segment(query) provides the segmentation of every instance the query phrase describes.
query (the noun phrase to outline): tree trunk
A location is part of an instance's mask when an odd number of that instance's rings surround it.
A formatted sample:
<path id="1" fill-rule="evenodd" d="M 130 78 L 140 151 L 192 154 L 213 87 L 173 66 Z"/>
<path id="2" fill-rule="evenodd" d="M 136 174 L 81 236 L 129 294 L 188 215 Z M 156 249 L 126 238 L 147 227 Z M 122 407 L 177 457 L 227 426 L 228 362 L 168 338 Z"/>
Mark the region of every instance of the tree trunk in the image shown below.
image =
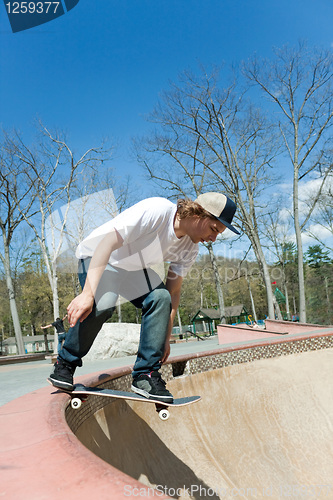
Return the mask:
<path id="1" fill-rule="evenodd" d="M 255 323 L 257 323 L 258 322 L 257 317 L 254 300 L 250 284 L 250 281 L 247 275 L 246 274 L 246 279 L 248 286 L 251 303 L 252 310 Z"/>
<path id="2" fill-rule="evenodd" d="M 291 316 L 289 302 L 289 296 L 287 286 L 285 282 L 284 283 L 284 291 L 286 299 L 286 310 L 287 318 L 290 322 L 291 319 Z"/>
<path id="3" fill-rule="evenodd" d="M 305 291 L 304 274 L 303 251 L 302 239 L 300 226 L 299 219 L 299 209 L 298 186 L 298 169 L 295 168 L 294 177 L 294 187 L 293 198 L 294 218 L 295 232 L 297 247 L 298 269 L 299 291 L 299 318 L 300 322 L 306 323 L 306 312 Z"/>
<path id="4" fill-rule="evenodd" d="M 330 319 L 331 314 L 331 310 L 329 294 L 328 281 L 327 276 L 324 276 L 325 288 L 326 295 L 327 307 L 327 313 L 329 320 L 330 323 L 331 321 L 331 317 Z"/>
<path id="5" fill-rule="evenodd" d="M 177 314 L 178 324 L 181 337 L 182 335 L 182 325 L 180 315 L 178 307 L 177 309 Z"/>
<path id="6" fill-rule="evenodd" d="M 221 284 L 221 280 L 219 275 L 217 263 L 212 244 L 211 242 L 207 244 L 207 246 L 211 262 L 213 269 L 214 275 L 214 279 L 216 287 L 218 298 L 219 307 L 220 315 L 220 321 L 223 325 L 224 324 L 226 323 L 225 308 L 223 292 Z"/>
<path id="7" fill-rule="evenodd" d="M 52 271 L 52 284 L 51 286 L 53 298 L 53 304 L 54 320 L 59 317 L 60 317 L 59 300 L 58 289 L 58 281 L 56 264 L 54 262 L 54 265 Z M 58 333 L 55 328 L 54 331 L 54 354 L 58 354 Z"/>
<path id="8" fill-rule="evenodd" d="M 252 244 L 253 249 L 255 253 L 261 271 L 265 286 L 266 290 L 267 303 L 268 311 L 268 319 L 275 319 L 274 302 L 274 296 L 272 291 L 271 280 L 268 266 L 260 243 L 259 239 L 256 234 L 250 232 L 249 238 Z"/>
<path id="9" fill-rule="evenodd" d="M 15 292 L 11 276 L 10 267 L 10 259 L 9 250 L 8 246 L 4 242 L 5 246 L 5 268 L 7 288 L 9 296 L 9 300 L 10 308 L 14 329 L 17 346 L 18 354 L 21 355 L 25 354 L 25 350 L 19 318 L 16 302 L 15 296 Z"/>
<path id="10" fill-rule="evenodd" d="M 117 308 L 118 318 L 118 322 L 121 323 L 122 323 L 122 316 L 121 303 L 122 302 L 118 301 Z"/>
<path id="11" fill-rule="evenodd" d="M 283 320 L 283 318 L 281 312 L 280 307 L 274 294 L 273 295 L 273 302 L 277 319 L 281 321 Z"/>

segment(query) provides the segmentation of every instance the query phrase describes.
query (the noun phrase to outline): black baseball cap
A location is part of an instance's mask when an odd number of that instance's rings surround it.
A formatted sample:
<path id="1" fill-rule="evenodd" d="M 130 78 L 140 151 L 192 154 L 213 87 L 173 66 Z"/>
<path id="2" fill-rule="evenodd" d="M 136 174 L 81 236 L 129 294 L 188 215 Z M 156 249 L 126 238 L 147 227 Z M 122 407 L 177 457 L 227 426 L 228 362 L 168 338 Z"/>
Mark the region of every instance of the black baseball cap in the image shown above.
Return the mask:
<path id="1" fill-rule="evenodd" d="M 198 196 L 198 198 L 194 201 L 197 203 L 203 208 L 215 217 L 228 228 L 236 234 L 239 235 L 240 233 L 231 223 L 237 208 L 236 204 L 227 196 L 221 193 L 215 192 L 208 192 Z"/>

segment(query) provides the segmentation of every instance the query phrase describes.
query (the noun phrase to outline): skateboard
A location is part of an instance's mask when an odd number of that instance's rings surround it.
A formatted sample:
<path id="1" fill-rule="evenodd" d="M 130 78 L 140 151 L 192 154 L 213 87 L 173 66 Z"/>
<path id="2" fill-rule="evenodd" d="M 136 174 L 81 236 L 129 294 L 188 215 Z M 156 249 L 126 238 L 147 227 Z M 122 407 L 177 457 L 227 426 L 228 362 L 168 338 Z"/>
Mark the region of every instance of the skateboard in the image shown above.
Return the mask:
<path id="1" fill-rule="evenodd" d="M 71 406 L 73 409 L 77 409 L 81 407 L 82 403 L 86 398 L 85 397 L 90 395 L 137 401 L 148 403 L 154 403 L 159 416 L 163 420 L 167 420 L 169 417 L 168 407 L 172 407 L 185 406 L 196 402 L 200 400 L 202 396 L 192 396 L 179 398 L 173 400 L 173 403 L 167 403 L 154 399 L 149 399 L 136 393 L 116 390 L 87 387 L 81 384 L 76 384 L 73 391 L 68 391 L 57 387 L 61 392 L 65 392 L 71 396 Z"/>

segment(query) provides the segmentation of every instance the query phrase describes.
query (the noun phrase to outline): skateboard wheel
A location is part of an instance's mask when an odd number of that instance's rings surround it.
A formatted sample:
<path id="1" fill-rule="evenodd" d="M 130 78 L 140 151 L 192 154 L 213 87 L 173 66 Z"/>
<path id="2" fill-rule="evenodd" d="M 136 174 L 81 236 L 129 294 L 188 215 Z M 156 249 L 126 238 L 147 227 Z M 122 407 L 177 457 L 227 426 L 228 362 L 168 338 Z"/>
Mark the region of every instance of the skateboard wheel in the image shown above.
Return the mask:
<path id="1" fill-rule="evenodd" d="M 74 409 L 79 409 L 81 407 L 82 403 L 81 399 L 79 398 L 72 398 L 71 403 L 71 407 Z"/>
<path id="2" fill-rule="evenodd" d="M 170 414 L 168 410 L 167 409 L 163 409 L 159 411 L 159 416 L 161 420 L 167 420 L 169 418 Z"/>

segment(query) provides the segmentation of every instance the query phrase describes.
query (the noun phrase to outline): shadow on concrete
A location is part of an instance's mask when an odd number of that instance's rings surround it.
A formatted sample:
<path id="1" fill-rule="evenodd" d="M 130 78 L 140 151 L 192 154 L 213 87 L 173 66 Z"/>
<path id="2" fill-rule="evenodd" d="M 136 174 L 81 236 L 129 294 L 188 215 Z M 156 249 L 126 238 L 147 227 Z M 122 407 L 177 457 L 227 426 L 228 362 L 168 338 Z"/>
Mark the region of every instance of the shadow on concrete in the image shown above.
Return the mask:
<path id="1" fill-rule="evenodd" d="M 213 500 L 219 500 L 218 496 L 209 485 L 205 484 L 188 466 L 175 455 L 144 420 L 138 416 L 136 412 L 131 409 L 125 401 L 117 401 L 107 406 L 98 414 L 93 416 L 84 423 L 77 432 L 77 437 L 93 452 L 111 465 L 128 475 L 138 480 L 148 487 L 155 487 L 158 491 L 175 498 L 183 497 L 197 499 L 209 497 Z M 156 418 L 153 410 L 151 414 L 153 418 Z M 191 454 L 195 454 L 195 450 L 191 449 Z"/>

